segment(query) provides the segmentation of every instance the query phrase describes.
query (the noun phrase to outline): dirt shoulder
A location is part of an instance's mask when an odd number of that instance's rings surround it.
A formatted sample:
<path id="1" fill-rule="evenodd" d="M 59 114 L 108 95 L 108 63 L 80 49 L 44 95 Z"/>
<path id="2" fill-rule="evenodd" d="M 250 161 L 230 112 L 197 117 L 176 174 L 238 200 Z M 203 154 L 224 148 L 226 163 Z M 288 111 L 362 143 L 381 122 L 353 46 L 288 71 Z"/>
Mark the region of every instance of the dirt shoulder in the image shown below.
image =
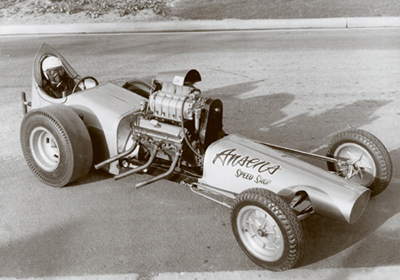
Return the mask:
<path id="1" fill-rule="evenodd" d="M 268 1 L 262 0 L 253 0 L 249 1 L 237 0 L 211 0 L 207 1 L 191 0 L 180 0 L 171 12 L 171 15 L 184 19 L 224 19 L 228 18 L 241 19 L 296 19 L 319 18 L 362 17 L 396 17 L 400 15 L 400 0 L 339 0 L 335 1 L 317 0 L 272 0 Z"/>
<path id="2" fill-rule="evenodd" d="M 98 14 L 94 15 L 92 6 L 83 6 L 78 10 L 67 11 L 71 7 L 67 5 L 67 10 L 59 12 L 59 7 L 49 0 L 23 0 L 13 4 L 7 4 L 7 0 L 0 4 L 0 25 L 33 25 L 48 24 L 93 23 L 137 22 L 158 21 L 174 20 L 179 19 L 169 13 L 175 7 L 175 3 L 181 0 L 164 0 L 165 6 L 165 12 L 158 14 L 154 12 L 152 8 L 142 9 L 134 13 L 130 10 L 131 13 L 121 15 L 121 9 L 117 10 L 118 9 L 95 7 Z M 56 11 L 52 11 L 51 7 L 57 7 Z M 69 2 L 60 0 L 59 2 Z M 104 3 L 108 2 L 104 0 Z"/>
<path id="3" fill-rule="evenodd" d="M 157 14 L 151 9 L 146 9 L 139 11 L 135 14 L 130 14 L 122 16 L 114 9 L 107 9 L 96 17 L 90 16 L 86 10 L 69 13 L 37 12 L 38 3 L 48 2 L 50 6 L 55 1 L 45 0 L 26 0 L 12 3 L 8 1 L 2 1 L 0 12 L 0 25 L 25 25 L 79 23 L 104 23 L 127 22 L 137 22 L 181 20 L 204 20 L 237 19 L 295 19 L 318 18 L 365 17 L 396 17 L 400 15 L 400 0 L 387 0 L 383 1 L 365 0 L 332 1 L 320 0 L 284 0 L 276 1 L 254 0 L 250 1 L 234 0 L 164 0 L 165 8 L 162 14 Z"/>

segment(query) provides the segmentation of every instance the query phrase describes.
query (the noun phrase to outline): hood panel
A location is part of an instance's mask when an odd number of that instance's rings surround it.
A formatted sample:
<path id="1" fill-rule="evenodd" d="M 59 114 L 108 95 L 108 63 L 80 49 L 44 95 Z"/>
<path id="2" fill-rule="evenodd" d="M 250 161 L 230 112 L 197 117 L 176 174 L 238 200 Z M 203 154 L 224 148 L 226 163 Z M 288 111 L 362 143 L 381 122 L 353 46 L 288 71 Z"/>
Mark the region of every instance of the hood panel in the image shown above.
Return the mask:
<path id="1" fill-rule="evenodd" d="M 128 113 L 139 110 L 141 101 L 146 100 L 138 95 L 113 84 L 106 84 L 71 95 L 67 97 L 66 105 L 71 106 L 79 111 L 82 115 L 83 113 L 85 124 L 98 127 L 104 130 L 111 130 L 116 125 L 118 125 L 119 120 Z"/>
<path id="2" fill-rule="evenodd" d="M 66 104 L 71 105 L 79 104 L 95 110 L 101 108 L 104 112 L 111 113 L 112 115 L 124 113 L 130 111 L 135 111 L 140 108 L 140 101 L 146 100 L 140 96 L 125 89 L 110 83 L 103 85 L 99 86 L 68 96 Z"/>

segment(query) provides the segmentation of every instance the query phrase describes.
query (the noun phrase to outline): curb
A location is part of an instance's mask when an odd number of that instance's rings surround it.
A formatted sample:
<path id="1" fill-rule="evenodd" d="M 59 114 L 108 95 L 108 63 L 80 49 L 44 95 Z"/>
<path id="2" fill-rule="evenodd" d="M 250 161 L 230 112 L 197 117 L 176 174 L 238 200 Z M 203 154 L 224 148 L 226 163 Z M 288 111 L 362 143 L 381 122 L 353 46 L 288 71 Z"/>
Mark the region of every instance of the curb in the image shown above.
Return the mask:
<path id="1" fill-rule="evenodd" d="M 290 29 L 333 29 L 356 28 L 379 28 L 400 27 L 400 17 L 355 17 L 353 18 L 334 18 L 312 19 L 278 19 L 256 20 L 238 20 L 234 19 L 216 20 L 200 20 L 182 21 L 178 20 L 168 21 L 141 22 L 94 23 L 43 25 L 6 25 L 0 26 L 0 35 L 45 35 L 68 34 L 93 34 L 116 33 L 134 33 L 157 32 L 189 32 L 212 31 L 228 31 L 251 30 L 267 30 Z"/>

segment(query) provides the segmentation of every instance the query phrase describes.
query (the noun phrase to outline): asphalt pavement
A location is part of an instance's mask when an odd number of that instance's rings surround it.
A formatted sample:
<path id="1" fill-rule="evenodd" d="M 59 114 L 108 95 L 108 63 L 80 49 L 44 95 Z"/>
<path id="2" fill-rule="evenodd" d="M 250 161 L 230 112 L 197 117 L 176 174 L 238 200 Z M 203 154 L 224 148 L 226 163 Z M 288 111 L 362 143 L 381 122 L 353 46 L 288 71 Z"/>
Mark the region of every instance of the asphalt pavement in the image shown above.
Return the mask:
<path id="1" fill-rule="evenodd" d="M 400 28 L 400 17 L 385 17 L 383 18 L 345 18 L 311 19 L 273 20 L 225 20 L 183 21 L 140 22 L 128 23 L 77 24 L 68 24 L 60 25 L 56 28 L 52 25 L 14 25 L 0 26 L 0 36 L 50 35 L 63 34 L 117 33 L 156 32 L 183 32 L 253 30 L 306 29 L 332 29 L 355 28 Z M 400 272 L 400 266 L 380 267 L 367 269 L 351 268 L 341 269 L 338 275 L 338 269 L 324 269 L 318 270 L 300 269 L 278 273 L 266 271 L 254 271 L 242 272 L 238 271 L 224 272 L 178 273 L 162 273 L 151 278 L 155 280 L 174 279 L 184 280 L 189 279 L 278 279 L 334 279 L 397 279 Z M 76 279 L 96 279 L 100 280 L 107 279 L 122 279 L 131 280 L 142 279 L 139 274 L 107 275 L 88 275 L 68 277 L 56 277 L 63 280 Z M 42 280 L 55 279 L 52 277 L 46 277 Z M 6 280 L 17 278 L 0 278 Z M 40 279 L 38 278 L 26 278 L 30 279 Z"/>

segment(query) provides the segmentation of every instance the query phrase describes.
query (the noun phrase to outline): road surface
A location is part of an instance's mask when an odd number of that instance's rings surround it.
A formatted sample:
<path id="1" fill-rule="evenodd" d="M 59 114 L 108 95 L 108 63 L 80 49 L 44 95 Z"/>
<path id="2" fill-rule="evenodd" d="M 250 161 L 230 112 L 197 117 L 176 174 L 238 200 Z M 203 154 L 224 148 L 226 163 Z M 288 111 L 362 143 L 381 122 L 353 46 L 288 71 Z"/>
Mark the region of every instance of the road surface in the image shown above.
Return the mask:
<path id="1" fill-rule="evenodd" d="M 94 76 L 101 82 L 112 81 L 119 85 L 125 80 L 164 71 L 196 68 L 204 78 L 198 85 L 205 95 L 223 100 L 224 106 L 224 129 L 228 132 L 299 149 L 322 153 L 332 134 L 352 126 L 368 130 L 378 136 L 389 149 L 395 169 L 392 182 L 384 193 L 372 199 L 363 217 L 353 225 L 314 215 L 302 223 L 306 240 L 304 256 L 295 268 L 305 279 L 310 277 L 305 271 L 329 271 L 329 277 L 346 276 L 339 269 L 367 271 L 400 264 L 400 195 L 398 166 L 400 162 L 399 98 L 400 78 L 400 29 L 369 29 L 365 30 L 334 30 L 133 34 L 59 36 L 2 37 L 0 43 L 1 100 L 0 105 L 1 137 L 0 202 L 0 277 L 37 277 L 136 273 L 140 276 L 151 277 L 164 272 L 194 272 L 255 271 L 260 277 L 266 273 L 250 261 L 240 249 L 232 234 L 228 209 L 195 195 L 184 187 L 167 181 L 161 181 L 137 190 L 133 186 L 147 175 L 135 175 L 119 181 L 100 171 L 92 171 L 88 177 L 62 189 L 54 189 L 38 182 L 25 164 L 19 144 L 19 125 L 23 117 L 18 93 L 30 91 L 32 60 L 41 43 L 47 43 L 60 51 L 80 74 Z"/>

